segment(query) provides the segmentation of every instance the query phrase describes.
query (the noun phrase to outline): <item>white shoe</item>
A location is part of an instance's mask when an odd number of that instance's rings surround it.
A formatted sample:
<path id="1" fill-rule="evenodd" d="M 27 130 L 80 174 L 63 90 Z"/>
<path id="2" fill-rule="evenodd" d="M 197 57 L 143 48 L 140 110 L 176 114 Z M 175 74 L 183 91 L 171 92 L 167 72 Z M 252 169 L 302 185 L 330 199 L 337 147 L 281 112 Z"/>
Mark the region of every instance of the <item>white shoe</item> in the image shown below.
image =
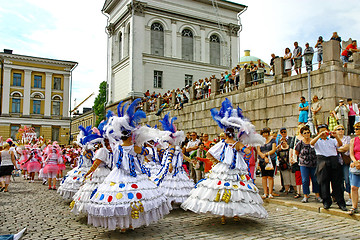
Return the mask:
<path id="1" fill-rule="evenodd" d="M 346 201 L 346 206 L 352 206 L 352 200 L 350 199 Z"/>

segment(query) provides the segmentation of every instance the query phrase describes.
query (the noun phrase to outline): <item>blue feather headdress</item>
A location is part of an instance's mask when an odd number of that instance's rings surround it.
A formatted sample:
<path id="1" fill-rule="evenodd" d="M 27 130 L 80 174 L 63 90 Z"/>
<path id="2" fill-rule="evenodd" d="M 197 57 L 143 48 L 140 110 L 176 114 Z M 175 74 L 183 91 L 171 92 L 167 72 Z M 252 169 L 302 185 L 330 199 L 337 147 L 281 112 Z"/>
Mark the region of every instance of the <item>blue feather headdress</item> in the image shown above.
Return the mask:
<path id="1" fill-rule="evenodd" d="M 159 120 L 159 121 L 162 125 L 163 130 L 165 131 L 169 131 L 173 133 L 177 132 L 176 131 L 176 127 L 174 123 L 175 120 L 177 120 L 177 117 L 173 117 L 170 122 L 170 120 L 169 113 L 168 113 L 164 116 L 163 120 Z"/>
<path id="2" fill-rule="evenodd" d="M 213 118 L 220 128 L 224 130 L 228 128 L 232 128 L 237 130 L 239 132 L 238 135 L 239 140 L 241 140 L 243 144 L 246 144 L 256 146 L 265 144 L 265 139 L 260 135 L 256 133 L 254 125 L 247 119 L 244 116 L 241 108 L 234 109 L 229 99 L 226 98 L 222 103 L 220 111 L 218 111 L 214 108 L 210 110 Z"/>
<path id="3" fill-rule="evenodd" d="M 146 113 L 141 110 L 137 108 L 141 100 L 142 99 L 136 99 L 128 106 L 128 102 L 124 104 L 122 100 L 117 107 L 117 116 L 111 116 L 106 127 L 106 134 L 108 138 L 116 142 L 119 141 L 122 136 L 129 136 L 134 129 L 137 128 L 142 118 L 146 118 Z"/>
<path id="4" fill-rule="evenodd" d="M 177 131 L 176 127 L 174 123 L 174 121 L 178 118 L 174 117 L 170 120 L 170 117 L 168 112 L 161 121 L 160 119 L 159 121 L 162 125 L 162 127 L 164 131 L 170 133 L 168 134 L 164 134 L 164 135 L 160 141 L 161 141 L 164 146 L 167 144 L 165 143 L 169 143 L 172 145 L 180 146 L 181 142 L 183 142 L 185 139 L 185 135 L 183 131 Z"/>

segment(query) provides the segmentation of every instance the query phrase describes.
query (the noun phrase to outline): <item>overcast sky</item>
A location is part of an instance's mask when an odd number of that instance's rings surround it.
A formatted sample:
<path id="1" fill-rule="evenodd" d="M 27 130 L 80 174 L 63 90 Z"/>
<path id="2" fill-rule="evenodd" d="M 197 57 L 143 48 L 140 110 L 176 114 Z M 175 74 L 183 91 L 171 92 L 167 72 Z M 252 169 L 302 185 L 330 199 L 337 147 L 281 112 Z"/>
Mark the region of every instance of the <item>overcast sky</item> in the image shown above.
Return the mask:
<path id="1" fill-rule="evenodd" d="M 105 32 L 106 18 L 101 12 L 104 0 L 0 0 L 0 51 L 5 48 L 13 50 L 17 54 L 74 61 L 79 63 L 73 74 L 73 99 L 77 98 L 77 104 L 93 92 L 97 94 L 99 83 L 106 80 L 106 51 L 107 37 Z M 326 41 L 331 37 L 333 31 L 337 31 L 344 41 L 350 38 L 359 39 L 360 20 L 359 16 L 360 4 L 357 0 L 272 0 L 233 0 L 248 6 L 248 10 L 242 14 L 241 18 L 243 27 L 241 34 L 241 56 L 244 49 L 251 49 L 251 54 L 269 62 L 271 52 L 283 57 L 285 47 L 293 48 L 293 42 L 297 40 L 302 48 L 307 41 L 314 47 L 318 36 L 322 35 Z M 92 107 L 94 96 L 82 106 Z"/>

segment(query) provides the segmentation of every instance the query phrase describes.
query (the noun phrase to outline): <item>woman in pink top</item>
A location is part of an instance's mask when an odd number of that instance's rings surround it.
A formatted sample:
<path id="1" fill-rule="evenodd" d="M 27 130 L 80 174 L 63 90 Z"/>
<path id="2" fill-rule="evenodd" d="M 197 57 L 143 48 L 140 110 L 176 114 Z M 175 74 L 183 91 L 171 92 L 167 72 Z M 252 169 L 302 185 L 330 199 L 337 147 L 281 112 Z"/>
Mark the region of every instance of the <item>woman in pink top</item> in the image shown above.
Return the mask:
<path id="1" fill-rule="evenodd" d="M 352 161 L 351 160 L 350 168 L 354 168 L 354 167 L 359 170 L 360 170 L 360 122 L 359 122 L 354 125 L 354 128 L 356 137 L 350 141 L 350 157 Z M 350 172 L 350 179 L 351 189 L 352 203 L 352 207 L 349 212 L 350 216 L 351 215 L 355 213 L 358 213 L 358 190 L 360 186 L 360 175 L 351 172 L 351 169 Z"/>

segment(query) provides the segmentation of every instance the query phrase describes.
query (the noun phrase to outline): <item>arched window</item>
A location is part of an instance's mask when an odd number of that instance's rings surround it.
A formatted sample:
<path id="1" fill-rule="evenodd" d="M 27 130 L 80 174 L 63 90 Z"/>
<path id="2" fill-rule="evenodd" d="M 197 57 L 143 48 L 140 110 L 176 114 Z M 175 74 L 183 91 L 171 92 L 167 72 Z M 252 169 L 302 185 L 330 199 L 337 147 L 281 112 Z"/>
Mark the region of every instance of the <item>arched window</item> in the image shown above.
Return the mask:
<path id="1" fill-rule="evenodd" d="M 13 93 L 12 96 L 12 113 L 20 113 L 21 96 L 19 93 Z"/>
<path id="2" fill-rule="evenodd" d="M 122 34 L 120 31 L 118 38 L 119 37 L 118 48 L 119 58 L 119 62 L 122 58 Z"/>
<path id="3" fill-rule="evenodd" d="M 159 23 L 153 23 L 151 26 L 151 54 L 160 56 L 164 56 L 164 31 L 163 26 Z"/>
<path id="4" fill-rule="evenodd" d="M 210 38 L 210 64 L 216 65 L 220 65 L 220 38 L 216 35 L 211 35 Z"/>
<path id="5" fill-rule="evenodd" d="M 33 114 L 40 114 L 41 112 L 41 95 L 39 94 L 34 94 L 33 97 Z"/>
<path id="6" fill-rule="evenodd" d="M 193 35 L 192 31 L 188 29 L 184 29 L 182 32 L 182 59 L 190 61 L 193 61 L 193 53 L 194 47 L 193 49 L 194 44 L 193 43 Z"/>
<path id="7" fill-rule="evenodd" d="M 53 96 L 53 100 L 52 102 L 53 106 L 52 111 L 52 115 L 59 116 L 60 114 L 60 100 L 61 100 L 59 96 L 55 96 L 54 98 Z"/>

